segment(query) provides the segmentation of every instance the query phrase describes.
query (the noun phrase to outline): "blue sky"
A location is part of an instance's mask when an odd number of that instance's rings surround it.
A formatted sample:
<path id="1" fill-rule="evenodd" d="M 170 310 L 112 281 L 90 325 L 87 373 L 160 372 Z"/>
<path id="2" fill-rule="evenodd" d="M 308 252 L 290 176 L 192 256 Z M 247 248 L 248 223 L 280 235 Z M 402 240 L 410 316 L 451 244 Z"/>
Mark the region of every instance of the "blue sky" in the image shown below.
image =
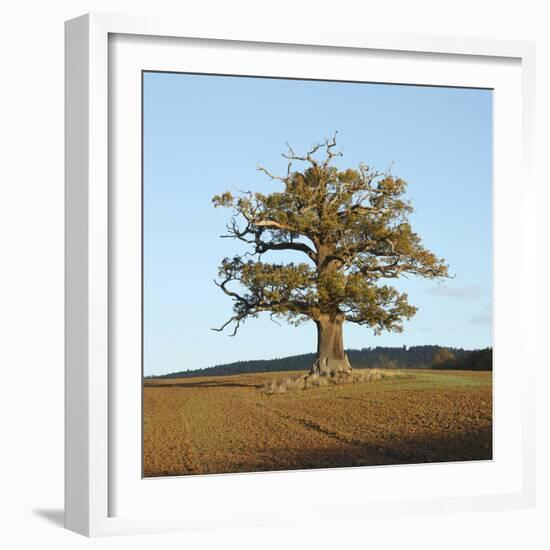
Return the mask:
<path id="1" fill-rule="evenodd" d="M 315 351 L 316 335 L 313 322 L 297 327 L 273 324 L 267 316 L 246 321 L 235 338 L 210 330 L 231 317 L 231 300 L 213 284 L 221 258 L 245 251 L 241 243 L 221 238 L 231 211 L 211 207 L 211 196 L 230 189 L 273 191 L 278 186 L 255 168 L 260 163 L 274 173 L 285 173 L 285 141 L 298 153 L 338 131 L 338 144 L 345 154 L 336 164 L 342 167 L 356 167 L 361 161 L 382 170 L 393 163 L 392 172 L 409 182 L 408 195 L 416 210 L 409 220 L 427 248 L 446 259 L 455 278 L 442 284 L 411 278 L 398 281 L 395 286 L 408 293 L 410 303 L 420 308 L 416 316 L 405 324 L 404 332 L 375 336 L 370 329 L 347 324 L 343 339 L 347 348 L 433 344 L 470 348 L 491 346 L 492 238 L 492 91 L 485 90 L 158 73 L 144 73 L 144 369 L 146 375 L 205 367 L 240 360 L 279 357 Z M 288 254 L 273 259 L 292 259 Z"/>

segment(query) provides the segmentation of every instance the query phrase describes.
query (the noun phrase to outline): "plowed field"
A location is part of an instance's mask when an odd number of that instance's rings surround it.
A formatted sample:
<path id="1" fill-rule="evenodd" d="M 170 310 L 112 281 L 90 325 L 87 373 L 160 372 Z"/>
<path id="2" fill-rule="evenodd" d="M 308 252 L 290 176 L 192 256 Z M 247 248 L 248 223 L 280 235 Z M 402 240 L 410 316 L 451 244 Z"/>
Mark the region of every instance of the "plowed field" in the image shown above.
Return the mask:
<path id="1" fill-rule="evenodd" d="M 472 460 L 488 460 L 492 458 L 492 376 L 488 372 L 415 370 L 405 372 L 403 376 L 362 383 L 326 387 L 269 395 L 261 389 L 269 380 L 297 376 L 303 373 L 265 373 L 195 378 L 146 380 L 144 391 L 144 477 L 161 476 L 395 464 Z"/>

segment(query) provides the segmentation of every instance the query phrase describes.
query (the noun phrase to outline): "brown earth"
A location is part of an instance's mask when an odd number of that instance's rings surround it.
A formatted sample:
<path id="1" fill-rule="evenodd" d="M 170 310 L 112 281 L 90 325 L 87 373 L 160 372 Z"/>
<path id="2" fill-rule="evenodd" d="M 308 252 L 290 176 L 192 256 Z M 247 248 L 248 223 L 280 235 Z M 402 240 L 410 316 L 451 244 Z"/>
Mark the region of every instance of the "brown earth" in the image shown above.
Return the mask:
<path id="1" fill-rule="evenodd" d="M 489 372 L 408 370 L 401 376 L 363 383 L 333 386 L 268 395 L 261 388 L 274 379 L 294 378 L 303 373 L 264 373 L 180 379 L 147 379 L 144 388 L 144 477 L 281 470 L 473 460 L 490 460 L 492 456 L 492 376 Z"/>

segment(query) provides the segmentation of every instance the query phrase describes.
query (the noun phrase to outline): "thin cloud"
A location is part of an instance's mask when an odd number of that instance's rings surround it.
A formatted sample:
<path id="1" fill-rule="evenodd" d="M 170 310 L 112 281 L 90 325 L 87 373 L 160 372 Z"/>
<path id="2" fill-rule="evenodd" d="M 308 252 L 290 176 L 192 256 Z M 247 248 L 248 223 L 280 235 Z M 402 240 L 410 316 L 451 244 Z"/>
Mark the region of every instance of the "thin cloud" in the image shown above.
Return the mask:
<path id="1" fill-rule="evenodd" d="M 470 318 L 469 322 L 470 324 L 481 325 L 491 325 L 492 323 L 492 315 L 488 314 L 479 314 Z"/>
<path id="2" fill-rule="evenodd" d="M 478 314 L 471 317 L 469 321 L 470 324 L 479 325 L 492 325 L 492 304 L 488 303 L 483 311 Z"/>
<path id="3" fill-rule="evenodd" d="M 463 300 L 466 299 L 477 299 L 486 296 L 489 292 L 488 288 L 477 285 L 451 286 L 444 285 L 433 287 L 426 291 L 432 295 L 441 296 Z"/>

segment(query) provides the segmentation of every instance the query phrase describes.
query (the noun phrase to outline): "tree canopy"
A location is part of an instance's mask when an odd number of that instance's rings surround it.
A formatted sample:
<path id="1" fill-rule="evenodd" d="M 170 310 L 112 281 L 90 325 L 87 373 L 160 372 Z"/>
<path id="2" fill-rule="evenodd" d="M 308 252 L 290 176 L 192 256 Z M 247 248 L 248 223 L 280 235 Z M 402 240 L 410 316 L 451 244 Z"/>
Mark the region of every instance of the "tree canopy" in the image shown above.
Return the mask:
<path id="1" fill-rule="evenodd" d="M 403 321 L 412 317 L 418 309 L 409 303 L 406 295 L 383 281 L 409 275 L 435 279 L 449 276 L 446 262 L 424 247 L 421 239 L 413 230 L 408 219 L 413 210 L 411 203 L 405 198 L 407 183 L 389 171 L 381 172 L 362 162 L 356 169 L 341 169 L 333 164 L 343 153 L 336 150 L 336 133 L 333 138 L 317 144 L 303 154 L 298 154 L 289 146 L 284 156 L 288 161 L 286 175 L 276 175 L 260 165 L 258 169 L 280 187 L 268 194 L 250 191 L 216 195 L 213 199 L 214 206 L 230 208 L 233 212 L 225 237 L 236 239 L 248 244 L 248 252 L 221 261 L 217 284 L 233 301 L 233 316 L 218 331 L 232 325 L 234 335 L 245 320 L 265 312 L 294 324 L 310 319 L 316 322 L 325 318 L 341 323 L 345 321 L 369 327 L 376 333 L 383 331 L 403 331 Z M 268 262 L 270 251 L 296 251 L 297 262 L 289 263 Z"/>

